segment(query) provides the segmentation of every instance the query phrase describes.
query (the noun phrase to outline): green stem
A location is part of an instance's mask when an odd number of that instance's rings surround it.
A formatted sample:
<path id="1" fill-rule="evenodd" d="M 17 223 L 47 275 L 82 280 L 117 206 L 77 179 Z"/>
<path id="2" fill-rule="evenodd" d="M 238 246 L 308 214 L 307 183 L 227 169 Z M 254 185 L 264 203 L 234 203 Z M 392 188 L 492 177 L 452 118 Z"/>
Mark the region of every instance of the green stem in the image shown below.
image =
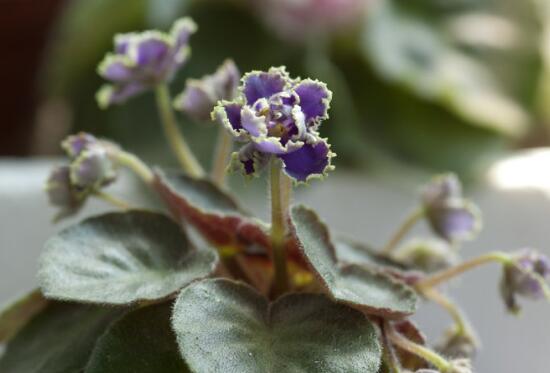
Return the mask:
<path id="1" fill-rule="evenodd" d="M 285 251 L 286 221 L 288 210 L 288 200 L 283 197 L 284 194 L 289 192 L 282 190 L 288 187 L 282 188 L 281 176 L 281 161 L 275 157 L 271 160 L 270 171 L 271 205 L 271 237 L 272 253 L 274 269 L 274 284 L 273 291 L 275 296 L 282 294 L 288 289 L 288 275 Z"/>
<path id="2" fill-rule="evenodd" d="M 425 289 L 431 288 L 449 280 L 467 271 L 486 264 L 493 262 L 501 263 L 505 265 L 509 265 L 513 264 L 513 260 L 508 254 L 501 252 L 492 252 L 466 261 L 458 265 L 439 272 L 430 276 L 428 276 L 416 282 L 415 287 L 421 291 L 419 292 L 425 292 Z"/>
<path id="3" fill-rule="evenodd" d="M 222 186 L 225 184 L 226 170 L 233 147 L 233 140 L 230 134 L 223 126 L 219 126 L 218 137 L 215 152 L 211 174 L 212 179 L 217 185 Z"/>
<path id="4" fill-rule="evenodd" d="M 182 168 L 193 177 L 200 177 L 204 176 L 204 172 L 200 164 L 199 164 L 179 129 L 171 104 L 171 100 L 169 90 L 166 84 L 161 84 L 157 86 L 156 91 L 157 106 L 162 122 L 166 138 L 168 141 Z"/>
<path id="5" fill-rule="evenodd" d="M 382 253 L 387 255 L 395 249 L 399 243 L 405 236 L 424 215 L 424 210 L 421 208 L 417 208 L 405 219 L 399 228 L 394 234 L 386 245 L 382 250 Z"/>
<path id="6" fill-rule="evenodd" d="M 433 365 L 443 373 L 448 373 L 452 367 L 451 363 L 434 351 L 421 345 L 415 343 L 407 339 L 397 332 L 395 330 L 392 326 L 389 325 L 385 330 L 387 336 L 391 342 L 402 349 L 420 357 Z"/>
<path id="7" fill-rule="evenodd" d="M 131 209 L 131 205 L 128 203 L 119 199 L 108 193 L 101 191 L 96 191 L 92 194 L 96 197 L 116 207 L 124 210 L 128 210 Z"/>
<path id="8" fill-rule="evenodd" d="M 109 154 L 113 161 L 119 165 L 129 168 L 133 172 L 139 177 L 143 180 L 143 182 L 150 185 L 154 182 L 155 177 L 153 173 L 149 167 L 135 155 L 119 149 L 110 152 Z"/>
<path id="9" fill-rule="evenodd" d="M 382 323 L 381 328 L 382 330 L 381 337 L 383 344 L 383 359 L 388 369 L 388 373 L 402 373 L 402 369 L 401 364 L 396 355 L 395 349 L 390 342 L 386 333 L 386 330 L 391 327 L 387 321 Z"/>
<path id="10" fill-rule="evenodd" d="M 448 312 L 451 317 L 455 323 L 456 327 L 456 333 L 459 335 L 473 336 L 469 323 L 464 316 L 462 312 L 456 304 L 450 299 L 438 291 L 432 288 L 427 288 L 429 289 L 424 289 L 422 294 L 429 300 L 437 304 Z"/>

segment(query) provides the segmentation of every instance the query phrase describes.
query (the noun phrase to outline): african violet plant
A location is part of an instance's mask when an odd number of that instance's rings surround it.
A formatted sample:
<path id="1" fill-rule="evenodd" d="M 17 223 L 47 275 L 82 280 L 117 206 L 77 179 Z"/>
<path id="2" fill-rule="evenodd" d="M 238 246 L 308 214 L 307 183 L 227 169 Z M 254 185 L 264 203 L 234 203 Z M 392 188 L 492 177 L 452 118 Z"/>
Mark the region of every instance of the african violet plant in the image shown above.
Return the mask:
<path id="1" fill-rule="evenodd" d="M 463 197 L 459 180 L 450 174 L 435 177 L 423 189 L 418 208 L 413 211 L 382 250 L 330 235 L 329 229 L 310 207 L 290 205 L 292 188 L 324 176 L 334 169 L 329 142 L 319 134 L 321 124 L 328 116 L 331 93 L 324 83 L 309 79 L 291 78 L 284 67 L 246 73 L 242 78 L 235 64 L 228 59 L 214 74 L 187 82 L 185 90 L 172 101 L 167 84 L 189 57 L 189 38 L 197 28 L 191 19 L 178 20 L 169 34 L 155 31 L 116 35 L 114 53 L 106 56 L 98 71 L 110 84 L 100 90 L 97 98 L 102 108 L 121 103 L 146 90 L 155 90 L 161 121 L 169 143 L 184 172 L 149 167 L 137 157 L 113 143 L 82 133 L 67 138 L 62 144 L 70 162 L 53 170 L 46 187 L 51 203 L 59 208 L 57 220 L 77 213 L 91 196 L 103 199 L 121 210 L 90 218 L 64 230 L 46 242 L 39 266 L 39 288 L 10 305 L 0 315 L 0 342 L 7 344 L 0 362 L 2 372 L 362 372 L 472 373 L 471 360 L 478 343 L 472 327 L 456 304 L 441 290 L 441 285 L 471 269 L 494 261 L 502 266 L 501 292 L 508 311 L 519 312 L 518 295 L 538 300 L 550 296 L 546 281 L 550 275 L 550 261 L 533 249 L 512 253 L 494 252 L 460 262 L 457 249 L 463 241 L 474 237 L 480 227 L 480 215 L 474 204 Z M 265 224 L 242 209 L 224 185 L 226 171 L 240 172 L 247 177 L 258 176 L 265 168 L 269 169 L 271 224 Z M 187 144 L 177 124 L 174 108 L 200 121 L 210 115 L 218 124 L 220 133 L 211 174 L 207 175 Z M 135 209 L 103 189 L 116 181 L 120 168 L 129 168 L 162 202 L 157 211 Z M 432 348 L 410 318 L 421 300 L 437 303 L 451 314 L 454 323 L 441 343 Z M 430 225 L 434 238 L 401 243 L 411 228 L 422 219 Z M 243 145 L 233 154 L 234 143 Z"/>

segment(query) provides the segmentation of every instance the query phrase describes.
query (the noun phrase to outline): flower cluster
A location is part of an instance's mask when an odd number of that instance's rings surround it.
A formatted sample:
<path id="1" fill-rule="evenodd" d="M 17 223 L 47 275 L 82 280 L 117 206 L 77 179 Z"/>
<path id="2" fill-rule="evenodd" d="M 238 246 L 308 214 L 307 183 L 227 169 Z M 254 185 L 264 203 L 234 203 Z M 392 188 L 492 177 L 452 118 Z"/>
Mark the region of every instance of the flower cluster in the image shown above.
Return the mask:
<path id="1" fill-rule="evenodd" d="M 245 175 L 255 175 L 273 156 L 282 159 L 285 173 L 298 182 L 306 182 L 312 177 L 323 175 L 332 168 L 331 159 L 334 155 L 330 150 L 330 145 L 319 135 L 318 130 L 322 121 L 328 118 L 328 110 L 332 95 L 324 83 L 308 79 L 291 79 L 283 66 L 264 72 L 255 71 L 247 74 L 242 78 L 241 96 L 232 101 L 221 101 L 212 114 L 213 118 L 218 120 L 229 130 L 236 140 L 247 143 L 233 157 L 235 163 Z"/>
<path id="2" fill-rule="evenodd" d="M 70 136 L 62 142 L 62 146 L 70 160 L 70 164 L 60 166 L 54 169 L 47 180 L 46 188 L 51 204 L 60 208 L 57 219 L 73 214 L 81 207 L 89 195 L 110 184 L 116 179 L 117 174 L 116 167 L 109 157 L 109 148 L 115 148 L 113 144 L 99 140 L 93 136 L 85 133 Z"/>
<path id="3" fill-rule="evenodd" d="M 444 174 L 435 177 L 426 185 L 422 191 L 422 202 L 424 211 L 428 221 L 433 231 L 443 239 L 451 243 L 471 239 L 477 234 L 481 227 L 481 216 L 479 210 L 474 204 L 463 197 L 461 184 L 457 177 L 453 174 Z"/>
<path id="4" fill-rule="evenodd" d="M 192 118 L 199 121 L 205 121 L 210 120 L 212 110 L 219 100 L 232 100 L 237 96 L 240 77 L 240 73 L 235 63 L 231 60 L 226 60 L 216 71 L 214 74 L 204 76 L 202 79 L 187 79 L 185 90 L 174 99 L 174 107 L 179 110 L 184 112 Z"/>
<path id="5" fill-rule="evenodd" d="M 114 104 L 119 104 L 136 95 L 165 82 L 171 81 L 177 71 L 187 60 L 190 54 L 189 41 L 190 35 L 196 31 L 197 25 L 189 18 L 184 18 L 175 22 L 170 33 L 165 33 L 158 31 L 147 31 L 140 33 L 129 33 L 116 35 L 114 53 L 108 54 L 100 64 L 98 70 L 101 76 L 112 83 L 103 87 L 98 93 L 97 97 L 99 105 L 104 108 Z"/>

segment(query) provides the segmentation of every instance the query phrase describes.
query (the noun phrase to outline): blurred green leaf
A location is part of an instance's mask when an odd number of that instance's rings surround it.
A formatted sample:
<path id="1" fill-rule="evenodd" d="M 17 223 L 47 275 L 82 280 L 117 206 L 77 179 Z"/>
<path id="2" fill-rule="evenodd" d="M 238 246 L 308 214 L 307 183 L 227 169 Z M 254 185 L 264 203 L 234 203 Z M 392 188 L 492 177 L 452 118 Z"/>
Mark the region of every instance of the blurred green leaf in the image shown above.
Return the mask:
<path id="1" fill-rule="evenodd" d="M 32 319 L 15 338 L 8 343 L 6 350 L 0 361 L 0 371 L 8 373 L 69 373 L 82 372 L 98 337 L 104 332 L 107 326 L 125 310 L 52 302 L 42 312 Z"/>
<path id="2" fill-rule="evenodd" d="M 474 59 L 453 46 L 444 33 L 427 22 L 415 18 L 397 6 L 397 2 L 393 0 L 384 0 L 371 7 L 366 20 L 361 43 L 365 55 L 372 63 L 376 71 L 388 81 L 400 84 L 425 99 L 442 103 L 471 123 L 477 125 L 489 128 L 510 136 L 520 136 L 526 129 L 529 119 L 526 113 L 518 104 L 502 91 L 490 70 Z"/>
<path id="3" fill-rule="evenodd" d="M 175 335 L 171 328 L 170 322 L 172 310 L 172 301 L 166 303 L 140 308 L 127 314 L 112 324 L 106 332 L 98 340 L 86 368 L 85 373 L 119 373 L 123 372 L 142 373 L 185 373 L 189 372 L 179 353 Z"/>

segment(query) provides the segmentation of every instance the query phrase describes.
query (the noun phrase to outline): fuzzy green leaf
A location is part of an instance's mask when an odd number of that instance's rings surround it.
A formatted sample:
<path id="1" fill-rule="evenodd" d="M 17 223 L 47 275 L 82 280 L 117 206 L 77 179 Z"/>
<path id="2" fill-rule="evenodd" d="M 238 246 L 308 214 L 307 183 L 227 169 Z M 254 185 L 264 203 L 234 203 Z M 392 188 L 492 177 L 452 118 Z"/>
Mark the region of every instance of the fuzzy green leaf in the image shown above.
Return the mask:
<path id="1" fill-rule="evenodd" d="M 168 373 L 184 373 L 189 371 L 180 355 L 174 333 L 171 328 L 170 323 L 172 303 L 167 303 L 141 308 L 125 315 L 113 324 L 98 341 L 87 366 L 85 373 L 118 373 L 122 372 L 143 373 L 157 372 Z"/>
<path id="2" fill-rule="evenodd" d="M 381 348 L 374 327 L 363 314 L 347 306 L 333 302 L 322 294 L 288 294 L 269 304 L 267 299 L 246 285 L 222 279 L 196 282 L 181 292 L 174 309 L 173 322 L 181 352 L 192 371 L 199 373 L 221 372 L 232 373 L 324 372 L 377 373 L 380 362 Z"/>
<path id="3" fill-rule="evenodd" d="M 38 313 L 46 307 L 48 300 L 44 298 L 39 290 L 35 289 L 7 306 L 0 311 L 0 343 L 8 341 Z"/>
<path id="4" fill-rule="evenodd" d="M 124 311 L 120 309 L 106 309 L 90 306 L 52 302 L 28 324 L 24 327 L 18 335 L 8 343 L 6 350 L 0 361 L 0 372 L 19 373 L 73 373 L 83 371 L 97 338 L 104 332 L 107 326 Z"/>
<path id="5" fill-rule="evenodd" d="M 157 169 L 155 186 L 160 195 L 177 219 L 184 220 L 195 227 L 210 241 L 219 246 L 229 246 L 243 248 L 257 243 L 260 247 L 268 247 L 270 242 L 266 227 L 258 220 L 253 218 L 239 206 L 235 200 L 208 180 L 194 179 L 180 173 L 166 172 Z"/>
<path id="6" fill-rule="evenodd" d="M 321 222 L 315 212 L 303 206 L 294 206 L 291 212 L 291 218 L 295 233 L 305 258 L 317 274 L 331 296 L 336 300 L 356 307 L 368 313 L 388 317 L 401 317 L 415 313 L 417 302 L 417 295 L 410 287 L 389 275 L 365 266 L 353 264 L 342 264 L 337 261 L 334 247 L 331 241 L 327 227 Z"/>
<path id="7" fill-rule="evenodd" d="M 63 231 L 46 242 L 45 251 L 40 260 L 39 278 L 41 287 L 46 297 L 58 299 L 111 304 L 124 304 L 142 300 L 153 300 L 165 297 L 177 291 L 194 280 L 205 277 L 214 271 L 217 264 L 217 255 L 212 249 L 196 250 L 191 247 L 180 227 L 166 216 L 156 213 L 141 211 L 132 211 L 124 213 L 111 213 L 88 219 Z"/>

